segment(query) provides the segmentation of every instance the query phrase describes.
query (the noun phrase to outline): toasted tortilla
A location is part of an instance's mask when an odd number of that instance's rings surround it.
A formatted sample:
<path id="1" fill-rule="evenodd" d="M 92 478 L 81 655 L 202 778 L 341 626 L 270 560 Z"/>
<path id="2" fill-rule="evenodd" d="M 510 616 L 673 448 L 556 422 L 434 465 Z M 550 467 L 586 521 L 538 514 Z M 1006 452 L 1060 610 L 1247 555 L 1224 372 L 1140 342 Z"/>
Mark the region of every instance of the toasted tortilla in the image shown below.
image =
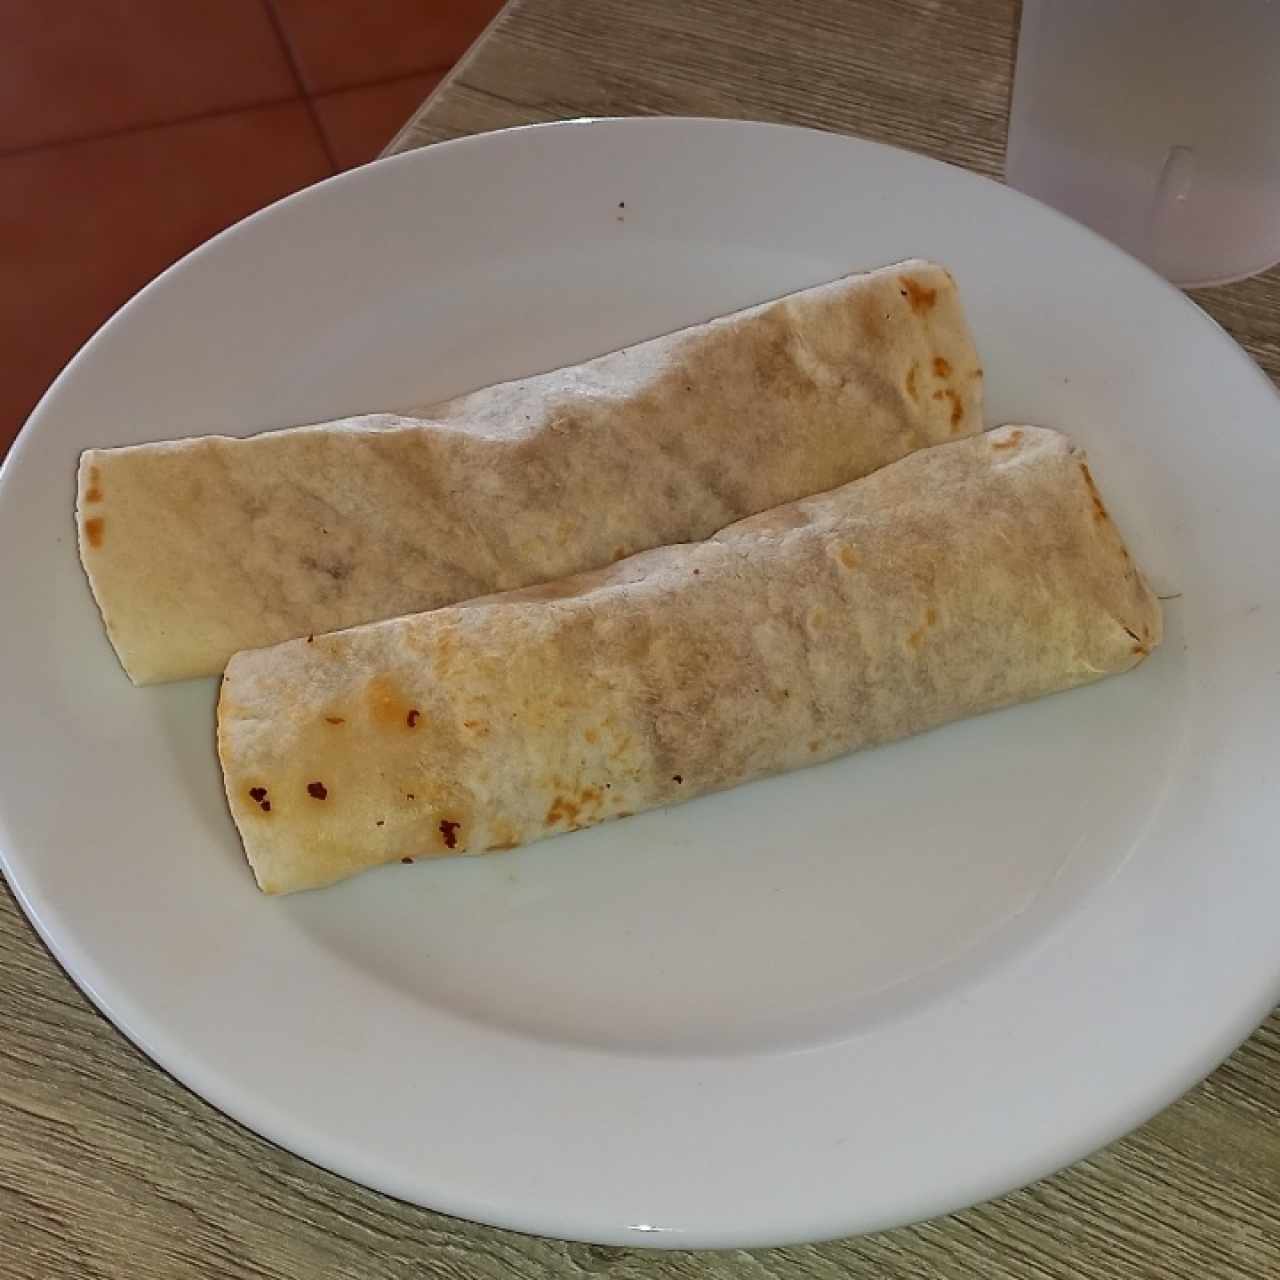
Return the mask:
<path id="1" fill-rule="evenodd" d="M 854 479 L 918 449 L 982 429 L 982 373 L 951 277 L 939 266 L 912 261 L 808 290 L 566 369 L 492 387 L 410 415 L 379 414 L 235 439 L 215 436 L 83 453 L 77 505 L 80 554 L 111 641 L 129 677 L 139 685 L 217 673 L 235 651 L 418 611 L 599 567 L 648 547 L 699 539 L 744 516 Z"/>
<path id="2" fill-rule="evenodd" d="M 1161 612 L 1102 503 L 1082 453 L 1057 431 L 1010 427 L 910 455 L 862 480 L 737 522 L 707 541 L 652 550 L 600 571 L 423 614 L 237 654 L 227 666 L 218 709 L 218 746 L 229 804 L 258 883 L 269 894 L 316 887 L 394 860 L 501 850 L 639 811 L 685 800 L 1128 670 L 1161 642 Z"/>

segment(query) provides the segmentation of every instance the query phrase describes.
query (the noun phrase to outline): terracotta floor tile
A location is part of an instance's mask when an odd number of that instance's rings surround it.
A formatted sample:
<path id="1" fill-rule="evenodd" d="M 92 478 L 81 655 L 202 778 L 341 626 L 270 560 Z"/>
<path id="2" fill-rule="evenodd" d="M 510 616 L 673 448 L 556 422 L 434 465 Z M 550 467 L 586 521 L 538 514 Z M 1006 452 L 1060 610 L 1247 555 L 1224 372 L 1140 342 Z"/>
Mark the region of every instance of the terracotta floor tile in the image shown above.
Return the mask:
<path id="1" fill-rule="evenodd" d="M 62 0 L 4 0 L 0 13 L 0 151 L 101 134 L 291 98 L 298 93 L 295 77 L 265 0 Z"/>
<path id="2" fill-rule="evenodd" d="M 361 5 L 350 0 L 271 0 L 290 42 L 308 91 L 317 94 L 451 66 L 501 7 L 501 0 L 369 0 Z"/>
<path id="3" fill-rule="evenodd" d="M 436 71 L 393 81 L 329 94 L 312 99 L 335 161 L 342 168 L 353 167 L 373 160 L 423 102 L 445 73 Z"/>
<path id="4" fill-rule="evenodd" d="M 0 157 L 0 338 L 6 376 L 0 380 L 0 453 L 58 370 L 112 311 L 175 259 L 239 218 L 328 174 L 330 168 L 306 105 L 294 102 L 107 138 Z"/>

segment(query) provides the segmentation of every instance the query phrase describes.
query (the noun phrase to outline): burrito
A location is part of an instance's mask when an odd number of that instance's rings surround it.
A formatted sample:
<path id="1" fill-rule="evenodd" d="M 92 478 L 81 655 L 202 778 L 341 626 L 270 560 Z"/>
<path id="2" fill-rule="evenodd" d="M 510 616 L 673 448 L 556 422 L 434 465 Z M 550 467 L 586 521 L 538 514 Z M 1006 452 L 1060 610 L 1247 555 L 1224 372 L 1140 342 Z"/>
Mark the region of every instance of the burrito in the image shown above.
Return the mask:
<path id="1" fill-rule="evenodd" d="M 565 369 L 484 389 L 410 415 L 378 414 L 236 439 L 219 436 L 84 452 L 79 467 L 77 522 L 81 557 L 109 637 L 129 677 L 140 685 L 221 672 L 231 653 L 525 586 L 606 565 L 645 548 L 699 539 L 742 517 L 853 480 L 918 449 L 982 429 L 982 375 L 953 280 L 937 265 L 911 261 L 846 278 Z"/>
<path id="2" fill-rule="evenodd" d="M 1009 427 L 913 454 L 863 479 L 748 518 L 701 542 L 650 550 L 598 571 L 421 614 L 237 654 L 227 666 L 218 707 L 218 748 L 229 804 L 259 886 L 269 894 L 318 887 L 393 860 L 504 849 L 734 786 L 1130 669 L 1161 642 L 1161 613 L 1107 512 L 1082 453 L 1062 433 L 1030 427 Z"/>

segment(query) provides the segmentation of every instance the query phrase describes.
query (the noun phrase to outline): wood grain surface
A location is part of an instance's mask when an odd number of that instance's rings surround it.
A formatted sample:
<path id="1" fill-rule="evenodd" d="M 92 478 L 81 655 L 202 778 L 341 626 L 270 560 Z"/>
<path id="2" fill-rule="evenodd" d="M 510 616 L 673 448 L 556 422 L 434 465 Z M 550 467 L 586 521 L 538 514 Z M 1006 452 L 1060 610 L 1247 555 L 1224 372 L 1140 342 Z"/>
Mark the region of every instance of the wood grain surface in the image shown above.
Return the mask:
<path id="1" fill-rule="evenodd" d="M 645 1252 L 530 1238 L 453 1220 L 356 1187 L 258 1139 L 171 1080 L 102 1019 L 56 965 L 7 894 L 0 896 L 0 1276 L 5 1280 L 166 1280 L 600 1276 L 629 1280 L 901 1277 L 905 1280 L 1257 1280 L 1280 1275 L 1280 1012 L 1209 1078 L 1136 1133 L 1069 1170 L 995 1202 L 925 1224 L 819 1246 L 714 1254 Z M 508 125 L 592 114 L 695 114 L 769 119 L 857 133 L 999 176 L 1017 10 L 1008 0 L 515 0 L 395 141 L 393 151 Z M 1274 378 L 1280 377 L 1280 275 L 1194 295 Z"/>

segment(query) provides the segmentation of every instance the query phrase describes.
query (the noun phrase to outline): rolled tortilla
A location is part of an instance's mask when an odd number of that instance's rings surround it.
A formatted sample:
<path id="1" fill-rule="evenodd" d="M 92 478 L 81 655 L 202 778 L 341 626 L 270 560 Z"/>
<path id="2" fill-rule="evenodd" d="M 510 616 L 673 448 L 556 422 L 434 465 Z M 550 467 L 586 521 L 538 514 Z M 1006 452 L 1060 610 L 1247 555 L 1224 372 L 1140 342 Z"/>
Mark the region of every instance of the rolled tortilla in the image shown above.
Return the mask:
<path id="1" fill-rule="evenodd" d="M 808 290 L 566 369 L 492 387 L 409 416 L 383 414 L 235 439 L 217 436 L 83 453 L 77 507 L 81 557 L 112 643 L 128 675 L 137 685 L 217 673 L 234 651 L 427 609 L 596 568 L 648 547 L 703 538 L 736 519 L 861 476 L 914 450 L 982 428 L 981 372 L 953 281 L 941 267 L 915 260 Z"/>
<path id="2" fill-rule="evenodd" d="M 912 455 L 858 482 L 745 519 L 704 542 L 649 551 L 601 571 L 436 611 L 236 655 L 226 670 L 218 711 L 218 746 L 230 807 L 261 889 L 272 893 L 317 887 L 392 860 L 505 849 L 612 818 L 698 796 L 1130 669 L 1161 641 L 1160 609 L 1106 513 L 1081 452 L 1054 430 L 1012 427 Z"/>

